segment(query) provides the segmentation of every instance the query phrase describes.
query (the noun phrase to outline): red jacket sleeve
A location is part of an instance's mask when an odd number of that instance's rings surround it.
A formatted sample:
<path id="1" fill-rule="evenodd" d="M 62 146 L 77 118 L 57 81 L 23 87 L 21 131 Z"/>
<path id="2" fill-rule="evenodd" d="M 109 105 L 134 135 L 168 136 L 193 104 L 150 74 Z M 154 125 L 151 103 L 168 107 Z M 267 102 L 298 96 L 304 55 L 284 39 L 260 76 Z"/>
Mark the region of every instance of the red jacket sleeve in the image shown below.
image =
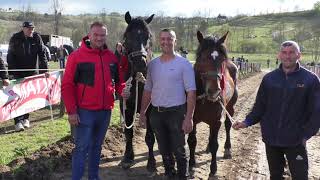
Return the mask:
<path id="1" fill-rule="evenodd" d="M 76 68 L 76 60 L 73 53 L 69 56 L 68 57 L 67 63 L 64 74 L 63 78 L 62 83 L 61 91 L 63 100 L 65 104 L 66 109 L 68 114 L 76 114 L 77 112 L 77 104 L 76 89 L 74 81 L 74 76 Z"/>

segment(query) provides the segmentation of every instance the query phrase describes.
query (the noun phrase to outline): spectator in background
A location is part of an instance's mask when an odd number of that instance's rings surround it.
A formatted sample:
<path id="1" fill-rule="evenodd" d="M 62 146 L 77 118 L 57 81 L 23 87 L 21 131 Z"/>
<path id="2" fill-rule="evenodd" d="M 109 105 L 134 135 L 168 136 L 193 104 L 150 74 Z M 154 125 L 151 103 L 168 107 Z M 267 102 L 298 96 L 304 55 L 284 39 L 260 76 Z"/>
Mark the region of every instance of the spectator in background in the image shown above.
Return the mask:
<path id="1" fill-rule="evenodd" d="M 182 57 L 187 58 L 188 51 L 186 50 L 181 46 L 179 49 L 180 54 Z"/>
<path id="2" fill-rule="evenodd" d="M 60 46 L 57 52 L 57 57 L 59 60 L 60 67 L 61 69 L 65 68 L 65 61 L 67 57 L 69 54 L 67 50 L 65 50 L 67 49 L 62 46 L 64 45 L 60 45 Z"/>
<path id="3" fill-rule="evenodd" d="M 37 74 L 37 62 L 40 69 L 48 69 L 47 59 L 45 54 L 44 45 L 40 35 L 36 32 L 34 32 L 34 26 L 32 22 L 28 21 L 23 22 L 21 31 L 14 34 L 10 39 L 8 53 L 7 57 L 8 67 L 9 70 L 14 69 L 33 69 L 29 71 L 10 71 L 9 74 L 13 76 L 14 79 L 25 78 L 23 77 L 31 76 Z M 29 114 L 24 114 L 24 115 L 14 118 L 15 124 L 15 130 L 20 131 L 30 127 Z M 47 72 L 47 70 L 38 71 L 41 73 Z"/>
<path id="4" fill-rule="evenodd" d="M 147 57 L 146 60 L 148 64 L 154 57 L 153 52 L 151 48 L 152 47 L 150 47 L 146 49 L 147 53 Z"/>
<path id="5" fill-rule="evenodd" d="M 270 59 L 267 59 L 267 68 L 270 68 Z"/>
<path id="6" fill-rule="evenodd" d="M 2 80 L 2 85 L 4 86 L 8 86 L 10 83 L 8 73 L 5 66 L 3 59 L 2 60 L 0 56 L 0 77 Z"/>
<path id="7" fill-rule="evenodd" d="M 121 60 L 123 53 L 123 47 L 121 43 L 119 41 L 116 45 L 114 54 L 115 54 L 119 62 Z"/>
<path id="8" fill-rule="evenodd" d="M 51 59 L 51 53 L 49 49 L 46 45 L 43 45 L 43 46 L 47 60 L 50 61 Z"/>

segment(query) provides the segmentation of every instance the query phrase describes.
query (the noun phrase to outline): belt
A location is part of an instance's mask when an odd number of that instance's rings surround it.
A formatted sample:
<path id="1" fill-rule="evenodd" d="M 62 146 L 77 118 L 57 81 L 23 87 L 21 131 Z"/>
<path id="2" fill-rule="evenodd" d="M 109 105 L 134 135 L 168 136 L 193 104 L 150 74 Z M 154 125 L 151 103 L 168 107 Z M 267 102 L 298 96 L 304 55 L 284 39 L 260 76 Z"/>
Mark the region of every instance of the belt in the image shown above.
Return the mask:
<path id="1" fill-rule="evenodd" d="M 176 111 L 184 107 L 186 104 L 182 104 L 182 105 L 167 107 L 157 106 L 153 106 L 157 112 L 163 112 L 172 111 Z"/>

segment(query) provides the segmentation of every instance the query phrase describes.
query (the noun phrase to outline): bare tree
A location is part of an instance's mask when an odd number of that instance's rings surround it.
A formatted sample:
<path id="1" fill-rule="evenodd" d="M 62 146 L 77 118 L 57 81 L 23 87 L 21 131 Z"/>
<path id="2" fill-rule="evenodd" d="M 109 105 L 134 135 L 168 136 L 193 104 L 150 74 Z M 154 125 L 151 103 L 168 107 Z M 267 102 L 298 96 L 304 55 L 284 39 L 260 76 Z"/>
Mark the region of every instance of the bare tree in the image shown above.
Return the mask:
<path id="1" fill-rule="evenodd" d="M 61 19 L 62 18 L 63 4 L 62 0 L 51 0 L 52 2 L 52 8 L 54 12 L 54 33 L 58 35 L 59 35 L 60 27 L 59 28 Z"/>

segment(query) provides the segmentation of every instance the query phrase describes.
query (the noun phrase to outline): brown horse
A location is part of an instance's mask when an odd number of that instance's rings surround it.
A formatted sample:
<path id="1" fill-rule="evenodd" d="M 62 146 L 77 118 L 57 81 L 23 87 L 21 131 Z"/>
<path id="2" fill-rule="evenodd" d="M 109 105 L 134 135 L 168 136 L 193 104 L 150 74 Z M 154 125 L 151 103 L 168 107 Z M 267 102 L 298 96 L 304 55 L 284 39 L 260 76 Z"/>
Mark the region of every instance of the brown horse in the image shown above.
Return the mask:
<path id="1" fill-rule="evenodd" d="M 212 157 L 210 169 L 210 176 L 214 175 L 217 170 L 216 155 L 218 148 L 218 134 L 221 124 L 221 119 L 223 112 L 223 105 L 232 117 L 234 113 L 234 107 L 238 96 L 236 87 L 237 69 L 235 65 L 227 58 L 227 54 L 224 42 L 227 36 L 228 32 L 222 37 L 218 38 L 213 36 L 203 37 L 202 33 L 198 30 L 197 35 L 199 43 L 196 60 L 194 67 L 197 90 L 197 100 L 194 115 L 194 130 L 189 134 L 188 141 L 190 149 L 190 169 L 192 170 L 195 165 L 195 150 L 197 142 L 196 135 L 196 124 L 203 122 L 207 123 L 210 127 L 209 147 Z M 226 135 L 226 141 L 224 146 L 225 150 L 224 155 L 225 158 L 231 158 L 231 154 L 230 147 L 231 149 L 230 135 L 231 121 L 227 116 L 225 121 Z"/>

